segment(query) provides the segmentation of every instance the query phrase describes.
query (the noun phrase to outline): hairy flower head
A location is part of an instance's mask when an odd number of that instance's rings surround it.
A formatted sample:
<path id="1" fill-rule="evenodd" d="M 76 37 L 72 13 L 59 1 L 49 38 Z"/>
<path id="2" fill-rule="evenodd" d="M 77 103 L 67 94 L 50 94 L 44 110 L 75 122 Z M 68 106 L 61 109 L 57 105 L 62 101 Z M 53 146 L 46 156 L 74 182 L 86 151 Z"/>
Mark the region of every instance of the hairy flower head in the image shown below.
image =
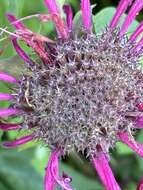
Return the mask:
<path id="1" fill-rule="evenodd" d="M 113 148 L 118 141 L 122 141 L 143 157 L 142 145 L 136 143 L 133 137 L 135 128 L 141 128 L 143 123 L 143 88 L 142 84 L 143 78 L 143 74 L 139 66 L 140 59 L 142 55 L 143 38 L 139 42 L 137 38 L 142 31 L 143 26 L 142 22 L 129 38 L 126 33 L 128 28 L 134 19 L 136 15 L 143 7 L 143 1 L 137 0 L 134 3 L 130 0 L 121 0 L 114 16 L 108 27 L 100 34 L 93 33 L 92 28 L 90 4 L 89 0 L 82 0 L 81 3 L 83 26 L 79 32 L 73 31 L 72 12 L 70 5 L 64 5 L 64 10 L 67 16 L 66 21 L 62 20 L 60 13 L 55 1 L 44 1 L 49 9 L 50 14 L 40 14 L 34 15 L 44 22 L 52 20 L 55 25 L 58 34 L 55 40 L 34 33 L 28 29 L 18 20 L 13 15 L 9 14 L 7 16 L 12 25 L 16 28 L 16 36 L 12 36 L 12 42 L 17 52 L 27 64 L 26 71 L 18 82 L 15 78 L 4 73 L 0 73 L 0 79 L 17 84 L 15 88 L 15 95 L 1 94 L 0 99 L 13 100 L 13 107 L 6 109 L 0 110 L 0 117 L 12 116 L 18 114 L 23 116 L 23 122 L 19 125 L 14 125 L 2 124 L 1 129 L 9 130 L 12 129 L 28 129 L 32 134 L 12 142 L 5 142 L 4 146 L 11 147 L 25 143 L 31 140 L 40 140 L 50 147 L 53 153 L 49 162 L 45 179 L 45 190 L 49 189 L 53 190 L 56 182 L 64 189 L 71 190 L 69 177 L 64 177 L 60 178 L 58 172 L 58 157 L 73 151 L 79 151 L 86 154 L 95 166 L 104 185 L 107 190 L 119 190 L 120 188 L 114 178 L 108 163 L 108 158 L 109 148 Z M 40 62 L 36 63 L 19 47 L 17 40 L 22 40 L 36 52 L 41 60 Z M 128 15 L 120 28 L 118 25 L 120 17 L 132 3 L 132 5 Z"/>

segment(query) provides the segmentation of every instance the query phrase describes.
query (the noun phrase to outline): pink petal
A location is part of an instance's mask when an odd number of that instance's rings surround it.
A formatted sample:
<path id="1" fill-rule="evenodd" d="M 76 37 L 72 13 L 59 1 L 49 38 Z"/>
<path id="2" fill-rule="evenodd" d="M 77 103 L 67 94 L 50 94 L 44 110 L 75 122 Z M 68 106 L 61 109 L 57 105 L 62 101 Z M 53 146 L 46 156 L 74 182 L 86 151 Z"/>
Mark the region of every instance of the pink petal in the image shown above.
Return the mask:
<path id="1" fill-rule="evenodd" d="M 17 83 L 17 80 L 13 77 L 5 73 L 1 72 L 0 73 L 0 80 L 12 83 Z"/>
<path id="2" fill-rule="evenodd" d="M 136 142 L 133 138 L 134 137 L 128 136 L 130 135 L 126 132 L 119 132 L 118 134 L 118 138 L 124 143 L 127 145 L 134 151 L 139 155 L 142 157 L 143 157 L 143 145 Z"/>
<path id="3" fill-rule="evenodd" d="M 143 117 L 138 117 L 135 121 L 135 128 L 143 128 Z"/>
<path id="4" fill-rule="evenodd" d="M 0 101 L 6 100 L 10 100 L 13 99 L 13 96 L 9 94 L 1 93 L 0 94 Z"/>
<path id="5" fill-rule="evenodd" d="M 60 151 L 56 150 L 52 152 L 49 160 L 48 163 L 46 170 L 46 172 L 44 180 L 44 189 L 47 190 L 54 190 L 56 184 L 55 177 L 54 179 L 53 175 L 58 176 L 58 159 L 60 155 Z M 51 168 L 52 167 L 53 167 L 52 170 L 53 168 L 53 173 L 52 175 Z"/>
<path id="6" fill-rule="evenodd" d="M 21 128 L 21 126 L 20 125 L 8 124 L 0 124 L 0 130 L 8 131 L 11 130 L 17 130 Z"/>
<path id="7" fill-rule="evenodd" d="M 142 177 L 138 185 L 136 190 L 143 190 L 143 177 Z"/>
<path id="8" fill-rule="evenodd" d="M 58 36 L 65 39 L 69 37 L 68 31 L 67 27 L 66 27 L 64 22 L 60 16 L 60 13 L 57 5 L 55 0 L 44 0 L 47 7 L 49 11 L 53 18 L 54 23 L 56 27 L 57 33 L 58 31 Z"/>
<path id="9" fill-rule="evenodd" d="M 136 16 L 143 7 L 143 1 L 141 0 L 136 0 L 131 8 L 131 9 L 128 14 L 122 26 L 120 31 L 120 35 L 122 35 L 126 32 L 128 28 L 135 18 Z"/>
<path id="10" fill-rule="evenodd" d="M 63 6 L 64 12 L 66 13 L 66 17 L 67 25 L 70 32 L 72 30 L 73 18 L 73 14 L 72 9 L 70 5 L 65 5 Z"/>
<path id="11" fill-rule="evenodd" d="M 44 0 L 45 3 L 51 15 L 52 14 L 60 14 L 58 7 L 55 0 Z"/>
<path id="12" fill-rule="evenodd" d="M 143 22 L 141 22 L 133 34 L 131 35 L 130 40 L 131 41 L 135 41 L 139 35 L 143 32 Z"/>
<path id="13" fill-rule="evenodd" d="M 59 171 L 58 173 L 59 167 L 58 168 L 59 162 L 58 164 L 59 160 L 60 159 L 58 159 L 61 154 L 61 151 L 60 150 L 56 150 L 54 151 L 53 151 L 50 158 L 48 162 L 48 165 L 46 169 L 46 174 L 44 180 L 44 189 L 47 190 L 54 190 L 56 184 L 58 184 L 62 189 L 67 190 L 73 190 L 70 186 L 70 184 L 68 184 L 72 181 L 66 178 L 60 178 L 59 175 Z"/>
<path id="14" fill-rule="evenodd" d="M 3 108 L 5 109 L 0 109 L 0 117 L 8 117 L 14 115 L 20 114 L 21 111 L 16 109 L 10 108 Z"/>
<path id="15" fill-rule="evenodd" d="M 92 157 L 92 162 L 94 166 L 95 167 L 98 174 L 99 175 L 102 182 L 103 183 L 106 190 L 121 190 L 115 179 L 111 169 L 109 165 L 108 160 L 106 156 L 103 152 L 100 152 L 96 157 L 96 155 Z"/>
<path id="16" fill-rule="evenodd" d="M 15 16 L 10 13 L 7 13 L 6 15 L 10 23 L 17 29 L 26 29 L 26 28 L 23 23 L 17 20 Z"/>
<path id="17" fill-rule="evenodd" d="M 114 16 L 113 17 L 111 22 L 110 25 L 111 28 L 115 28 L 117 25 L 119 20 L 123 13 L 127 10 L 128 6 L 132 3 L 133 0 L 120 0 L 119 4 L 116 11 Z"/>
<path id="18" fill-rule="evenodd" d="M 31 64 L 32 62 L 29 56 L 25 53 L 23 49 L 22 50 L 18 43 L 16 38 L 12 38 L 12 42 L 15 49 L 19 56 L 26 62 Z"/>
<path id="19" fill-rule="evenodd" d="M 27 136 L 25 136 L 16 140 L 12 142 L 3 142 L 2 145 L 3 147 L 8 148 L 13 148 L 19 145 L 21 145 L 33 140 L 33 136 L 29 135 Z"/>
<path id="20" fill-rule="evenodd" d="M 86 29 L 90 31 L 91 29 L 92 24 L 91 21 L 91 13 L 90 0 L 81 0 L 81 5 L 82 17 L 83 25 L 85 28 Z"/>

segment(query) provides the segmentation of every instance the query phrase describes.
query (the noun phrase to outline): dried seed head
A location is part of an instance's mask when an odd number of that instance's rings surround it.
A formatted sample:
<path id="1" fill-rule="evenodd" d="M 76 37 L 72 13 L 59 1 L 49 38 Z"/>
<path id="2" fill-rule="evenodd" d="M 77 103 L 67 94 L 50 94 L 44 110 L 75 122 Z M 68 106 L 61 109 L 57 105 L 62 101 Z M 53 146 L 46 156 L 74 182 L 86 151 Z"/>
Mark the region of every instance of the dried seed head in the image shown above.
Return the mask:
<path id="1" fill-rule="evenodd" d="M 30 129 L 34 130 L 35 138 L 40 139 L 52 148 L 59 147 L 63 149 L 65 154 L 66 153 L 74 149 L 82 152 L 86 151 L 88 155 L 94 153 L 100 148 L 107 153 L 109 148 L 114 146 L 117 140 L 116 136 L 118 131 L 132 131 L 133 125 L 133 117 L 129 114 L 138 111 L 136 105 L 142 100 L 142 83 L 143 75 L 137 68 L 139 57 L 133 52 L 134 44 L 129 44 L 126 37 L 119 37 L 118 32 L 116 31 L 107 30 L 101 35 L 89 34 L 85 33 L 80 37 L 71 38 L 67 41 L 57 40 L 56 44 L 51 46 L 47 46 L 48 53 L 52 53 L 53 56 L 52 65 L 37 64 L 31 74 L 23 76 L 20 89 L 18 91 L 17 102 L 16 106 L 24 108 L 25 111 L 23 115 L 25 121 L 23 125 L 26 125 Z"/>

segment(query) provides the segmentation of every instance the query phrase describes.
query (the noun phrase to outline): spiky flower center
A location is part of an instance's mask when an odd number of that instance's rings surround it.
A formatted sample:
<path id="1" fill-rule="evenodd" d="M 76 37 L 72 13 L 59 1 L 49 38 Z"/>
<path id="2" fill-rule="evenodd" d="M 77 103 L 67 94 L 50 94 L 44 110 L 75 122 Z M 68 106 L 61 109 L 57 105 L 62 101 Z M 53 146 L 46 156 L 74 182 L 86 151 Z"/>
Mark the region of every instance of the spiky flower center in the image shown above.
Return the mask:
<path id="1" fill-rule="evenodd" d="M 142 95 L 141 88 L 140 78 L 142 75 L 137 68 L 138 61 L 139 57 L 134 55 L 133 52 L 134 45 L 127 42 L 125 37 L 119 37 L 117 31 L 106 31 L 101 35 L 89 34 L 85 33 L 80 37 L 76 37 L 72 38 L 67 41 L 58 40 L 56 44 L 47 48 L 47 50 L 52 56 L 52 65 L 44 64 L 36 65 L 32 72 L 28 75 L 24 76 L 22 81 L 20 90 L 18 91 L 17 106 L 24 107 L 25 111 L 23 114 L 24 120 L 24 124 L 33 129 L 35 134 L 35 138 L 41 139 L 43 141 L 52 148 L 58 147 L 62 148 L 65 153 L 75 149 L 78 151 L 85 151 L 89 154 L 95 153 L 100 146 L 106 153 L 110 147 L 113 147 L 117 140 L 116 136 L 119 131 L 131 131 L 133 124 L 133 114 L 137 111 L 136 106 L 139 102 Z"/>

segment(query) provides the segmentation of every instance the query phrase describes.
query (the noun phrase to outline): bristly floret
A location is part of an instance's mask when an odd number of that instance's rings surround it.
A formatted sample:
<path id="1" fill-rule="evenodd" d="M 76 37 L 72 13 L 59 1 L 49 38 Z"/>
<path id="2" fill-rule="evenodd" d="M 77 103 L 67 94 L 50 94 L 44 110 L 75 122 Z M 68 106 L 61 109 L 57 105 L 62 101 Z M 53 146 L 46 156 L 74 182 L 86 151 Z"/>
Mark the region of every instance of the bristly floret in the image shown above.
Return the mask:
<path id="1" fill-rule="evenodd" d="M 138 65 L 139 55 L 134 56 L 134 44 L 128 43 L 127 41 L 127 37 L 119 37 L 118 31 L 108 29 L 100 35 L 90 34 L 85 33 L 80 37 L 71 38 L 67 41 L 58 40 L 56 44 L 49 47 L 47 51 L 51 51 L 53 59 L 51 65 L 45 64 L 36 65 L 34 70 L 28 75 L 23 77 L 20 90 L 18 90 L 17 103 L 17 107 L 24 106 L 24 101 L 28 103 L 29 107 L 25 109 L 24 115 L 24 125 L 28 126 L 29 129 L 33 128 L 36 139 L 40 139 L 52 148 L 58 147 L 63 149 L 65 154 L 66 153 L 74 149 L 82 152 L 87 151 L 87 155 L 94 153 L 101 147 L 104 152 L 108 152 L 109 147 L 113 147 L 117 140 L 116 136 L 119 131 L 131 132 L 133 127 L 134 115 L 137 103 L 138 105 L 142 99 L 141 82 L 143 78 L 139 70 L 137 69 Z"/>

